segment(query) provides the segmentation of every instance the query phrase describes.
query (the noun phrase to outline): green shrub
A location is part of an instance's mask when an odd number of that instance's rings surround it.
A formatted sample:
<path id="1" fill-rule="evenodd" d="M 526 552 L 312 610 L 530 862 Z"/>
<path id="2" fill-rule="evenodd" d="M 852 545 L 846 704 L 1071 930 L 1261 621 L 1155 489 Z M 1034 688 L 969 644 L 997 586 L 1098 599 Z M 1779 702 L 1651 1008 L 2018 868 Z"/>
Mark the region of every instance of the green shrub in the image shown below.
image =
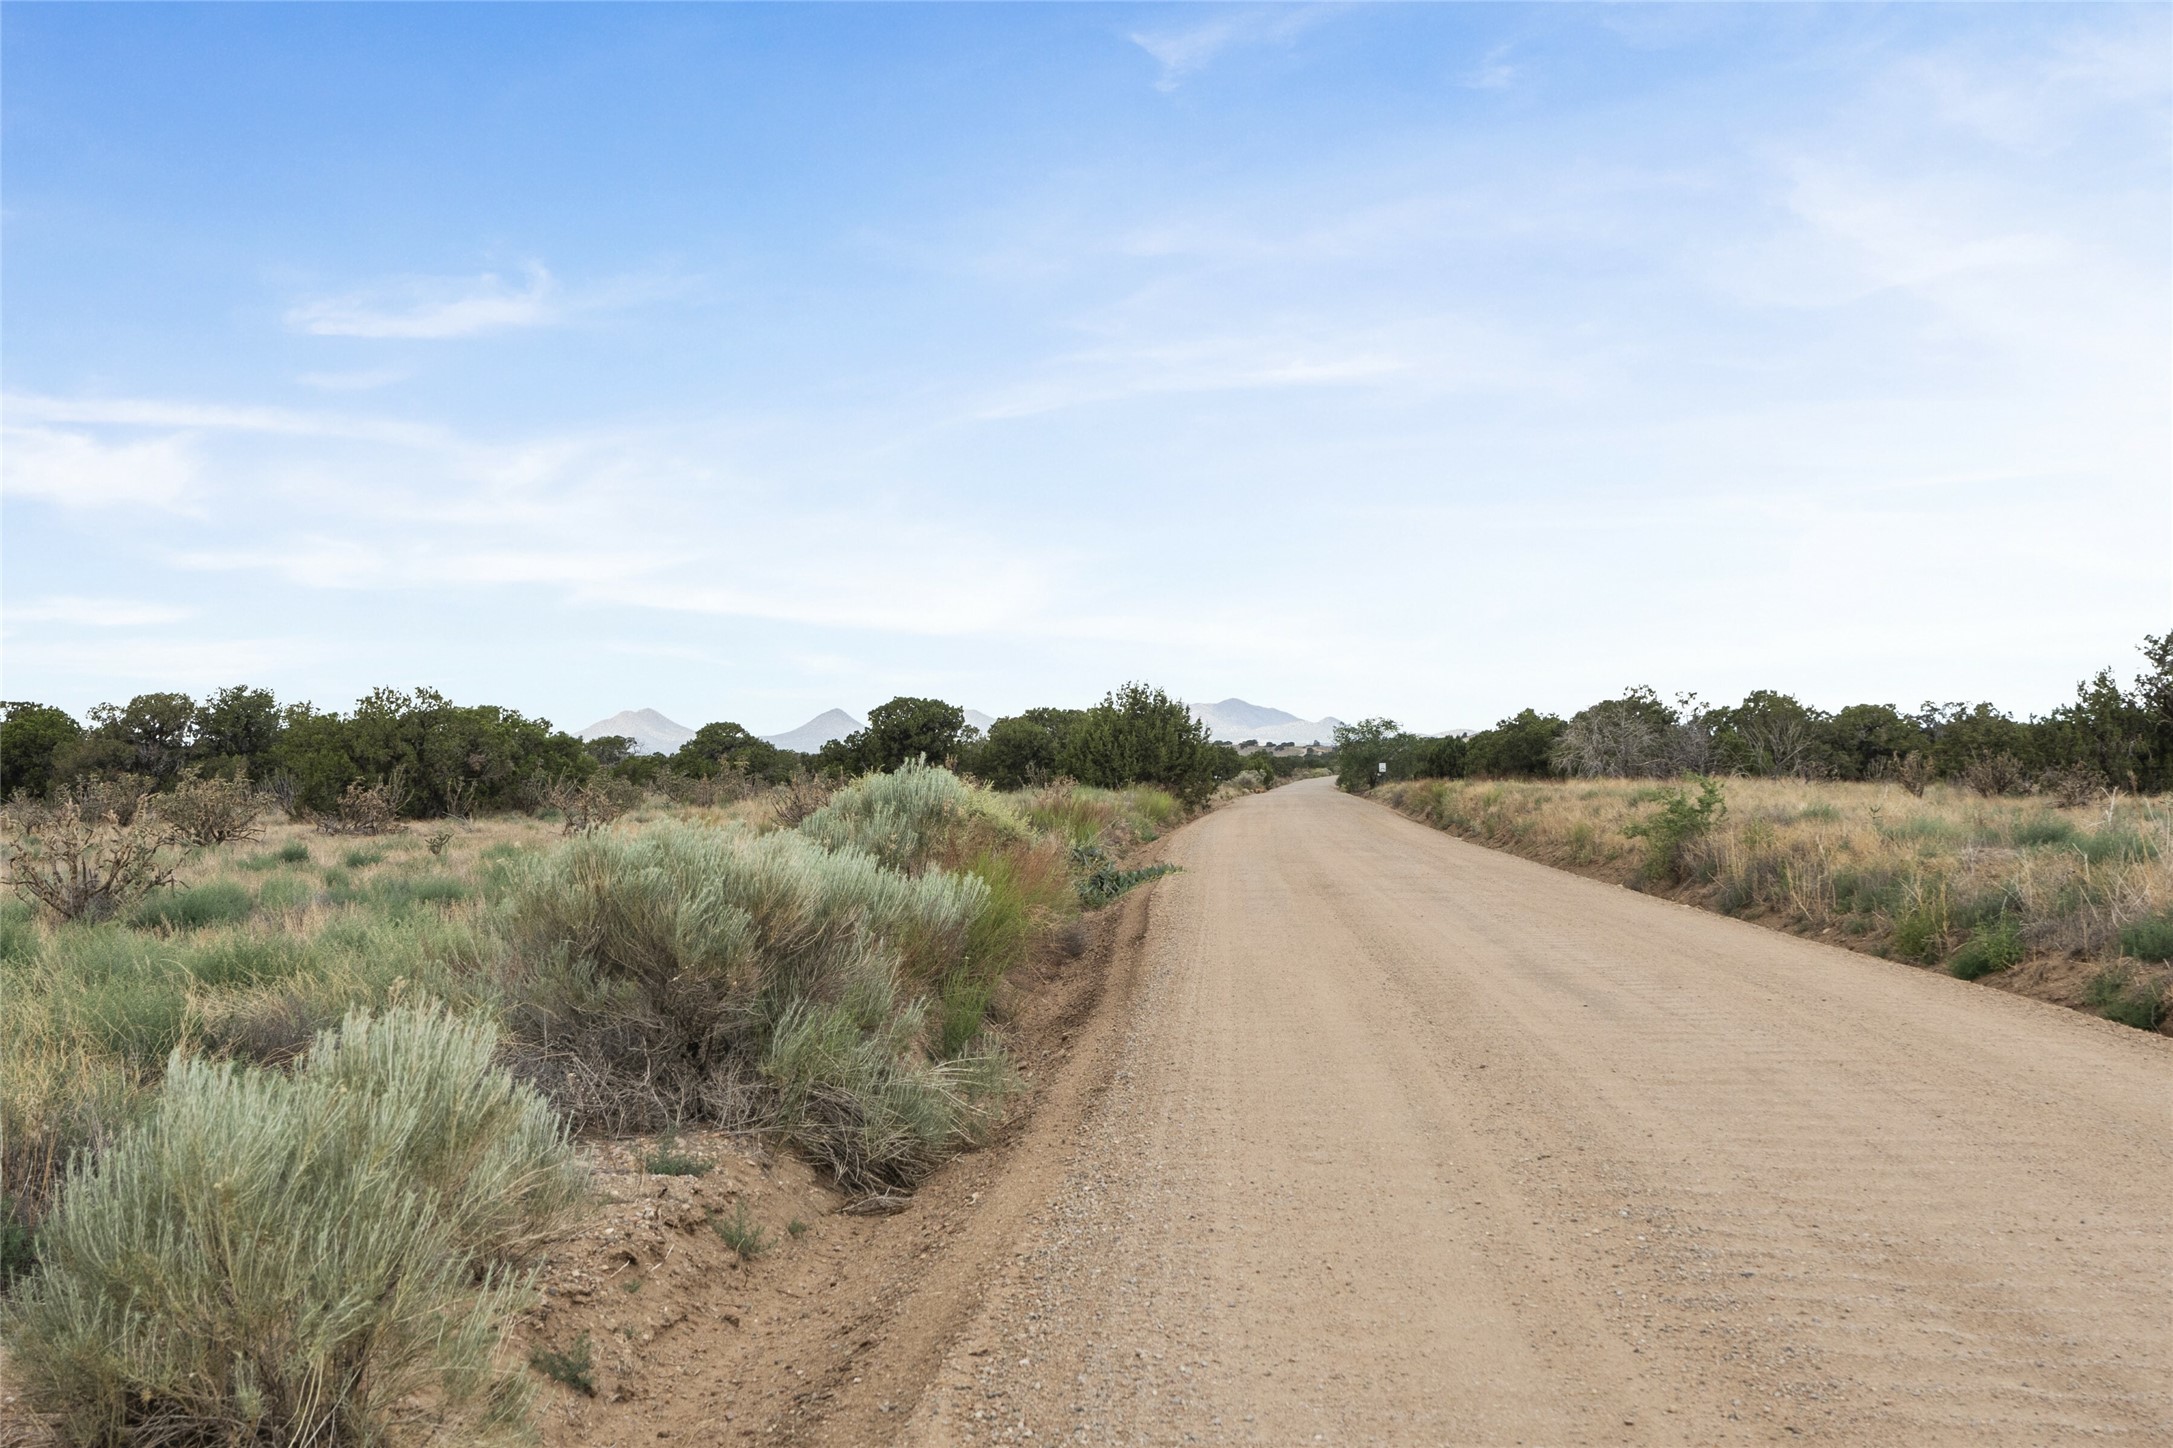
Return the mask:
<path id="1" fill-rule="evenodd" d="M 2075 839 L 2075 846 L 2091 864 L 2129 862 L 2152 858 L 2158 852 L 2153 842 L 2129 826 L 2109 826 Z"/>
<path id="2" fill-rule="evenodd" d="M 1494 728 L 1474 734 L 1465 741 L 1465 764 L 1468 775 L 1486 777 L 1544 777 L 1553 772 L 1552 760 L 1555 746 L 1569 726 L 1563 719 L 1527 708 L 1512 718 L 1500 720 Z"/>
<path id="3" fill-rule="evenodd" d="M 82 1044 L 138 1068 L 154 1068 L 181 1042 L 187 1022 L 189 978 L 178 943 L 137 934 L 117 925 L 66 928 L 56 933 L 45 954 L 38 984 L 42 989 L 44 1012 L 58 1038 Z"/>
<path id="4" fill-rule="evenodd" d="M 307 845 L 299 840 L 290 840 L 275 850 L 248 857 L 240 862 L 242 868 L 257 871 L 274 869 L 284 865 L 305 865 L 311 863 L 311 856 Z"/>
<path id="5" fill-rule="evenodd" d="M 1679 884 L 1689 873 L 1688 851 L 1691 844 L 1708 834 L 1725 812 L 1724 790 L 1719 780 L 1695 775 L 1690 777 L 1698 786 L 1698 795 L 1694 800 L 1685 789 L 1667 789 L 1658 794 L 1659 810 L 1626 827 L 1624 833 L 1631 838 L 1641 838 L 1646 842 L 1647 854 L 1644 871 L 1647 878 Z"/>
<path id="6" fill-rule="evenodd" d="M 2002 883 L 1998 888 L 1976 892 L 1948 907 L 1947 925 L 1949 930 L 1966 930 L 1995 925 L 2012 917 L 2020 917 L 2028 912 L 2028 903 L 2021 893 L 2017 882 L 2011 879 Z"/>
<path id="7" fill-rule="evenodd" d="M 2010 837 L 2014 846 L 2024 848 L 2070 845 L 2076 841 L 2078 832 L 2073 824 L 2063 817 L 2047 813 L 2019 819 L 2012 826 Z"/>
<path id="8" fill-rule="evenodd" d="M 985 743 L 970 752 L 972 770 L 996 788 L 1008 791 L 1041 784 L 1057 775 L 1066 733 L 1079 712 L 1039 708 L 1024 715 L 998 719 L 989 726 Z"/>
<path id="9" fill-rule="evenodd" d="M 836 1004 L 797 1003 L 775 1024 L 760 1068 L 778 1092 L 776 1121 L 783 1134 L 848 1187 L 869 1188 L 915 1182 L 952 1153 L 979 1140 L 1009 1080 L 999 1057 L 962 1057 L 931 1063 L 918 1059 L 928 1010 L 924 999 L 900 1008 L 884 980 L 870 977 Z"/>
<path id="10" fill-rule="evenodd" d="M 1937 964 L 1945 955 L 1945 925 L 1940 913 L 1926 906 L 1920 906 L 1896 918 L 1892 938 L 1892 951 L 1897 957 L 1926 964 Z"/>
<path id="11" fill-rule="evenodd" d="M 1154 831 L 1165 831 L 1182 822 L 1185 807 L 1177 797 L 1167 791 L 1149 786 L 1136 786 L 1125 791 L 1125 802 L 1133 816 Z"/>
<path id="12" fill-rule="evenodd" d="M 4 1192 L 0 1192 L 0 1293 L 5 1293 L 35 1266 L 37 1259 L 36 1234 L 13 1198 Z"/>
<path id="13" fill-rule="evenodd" d="M 1099 705 L 1083 712 L 1065 733 L 1063 770 L 1087 785 L 1114 789 L 1136 784 L 1157 785 L 1191 806 L 1203 803 L 1214 787 L 1217 753 L 1204 725 L 1194 718 L 1186 705 L 1158 688 L 1132 682 L 1108 694 Z"/>
<path id="14" fill-rule="evenodd" d="M 42 937 L 36 926 L 34 908 L 26 901 L 8 900 L 0 903 L 0 964 L 30 959 L 42 949 Z"/>
<path id="15" fill-rule="evenodd" d="M 1093 863 L 1079 883 L 1078 892 L 1081 904 L 1088 909 L 1098 908 L 1111 902 L 1137 885 L 1176 871 L 1179 867 L 1164 862 L 1131 869 L 1121 868 L 1111 861 L 1101 860 Z"/>
<path id="16" fill-rule="evenodd" d="M 364 892 L 365 898 L 378 907 L 396 912 L 418 905 L 448 904 L 466 899 L 471 888 L 459 878 L 441 874 L 419 875 L 383 875 L 373 879 Z"/>
<path id="17" fill-rule="evenodd" d="M 939 1058 L 947 1060 L 966 1055 L 980 1044 L 994 1000 L 994 984 L 976 974 L 960 971 L 941 982 L 937 999 L 937 1023 L 935 1051 Z"/>
<path id="18" fill-rule="evenodd" d="M 2026 950 L 2012 922 L 2003 921 L 1978 930 L 1956 950 L 1947 963 L 1949 973 L 1961 979 L 1974 980 L 2007 969 L 2025 958 Z"/>
<path id="19" fill-rule="evenodd" d="M 2099 971 L 2086 986 L 2086 1002 L 2107 1019 L 2147 1031 L 2156 1031 L 2167 1015 L 2166 982 L 2162 977 L 2139 978 L 2130 966 L 2114 965 Z"/>
<path id="20" fill-rule="evenodd" d="M 27 1397 L 75 1442 L 359 1443 L 384 1441 L 399 1421 L 419 1413 L 456 1426 L 463 1442 L 510 1436 L 520 1427 L 526 1384 L 493 1361 L 507 1323 L 526 1297 L 501 1266 L 573 1200 L 581 1186 L 563 1135 L 541 1100 L 491 1066 L 494 1033 L 429 1010 L 405 1010 L 375 1020 L 359 1014 L 323 1038 L 294 1077 L 176 1057 L 149 1115 L 76 1179 L 39 1234 L 39 1264 L 0 1317 L 0 1329 Z"/>
<path id="21" fill-rule="evenodd" d="M 364 869 L 382 862 L 386 857 L 386 853 L 382 848 L 372 847 L 358 847 L 347 850 L 342 856 L 341 865 L 350 870 Z"/>
<path id="22" fill-rule="evenodd" d="M 751 1261 L 767 1250 L 770 1244 L 767 1234 L 749 1215 L 746 1202 L 743 1198 L 735 1202 L 732 1214 L 728 1217 L 712 1218 L 711 1225 L 716 1234 L 743 1259 Z"/>
<path id="23" fill-rule="evenodd" d="M 247 918 L 256 905 L 251 893 L 233 881 L 216 881 L 199 886 L 159 892 L 148 897 L 130 912 L 129 924 L 141 929 L 191 930 L 211 925 L 233 923 Z"/>
<path id="24" fill-rule="evenodd" d="M 2123 954 L 2152 963 L 2173 962 L 2173 915 L 2162 915 L 2133 921 L 2121 930 L 2120 947 Z"/>
<path id="25" fill-rule="evenodd" d="M 285 980 L 315 963 L 310 943 L 294 934 L 276 932 L 261 934 L 229 933 L 200 943 L 181 958 L 181 965 L 196 982 L 209 987 L 257 987 Z"/>
<path id="26" fill-rule="evenodd" d="M 659 1137 L 653 1150 L 643 1155 L 641 1159 L 644 1171 L 652 1175 L 671 1176 L 699 1176 L 708 1174 L 713 1168 L 712 1162 L 678 1151 L 676 1133 L 667 1131 Z"/>
<path id="27" fill-rule="evenodd" d="M 1870 913 L 1891 911 L 1899 899 L 1901 882 L 1889 871 L 1875 869 L 1866 871 L 1840 870 L 1835 872 L 1832 882 L 1836 909 L 1846 912 Z"/>
<path id="28" fill-rule="evenodd" d="M 593 1356 L 590 1335 L 583 1331 L 575 1340 L 571 1347 L 563 1352 L 540 1347 L 531 1352 L 529 1360 L 531 1367 L 553 1380 L 586 1396 L 595 1397 L 596 1388 L 593 1378 Z"/>
<path id="29" fill-rule="evenodd" d="M 260 910 L 276 912 L 300 909 L 311 903 L 317 892 L 315 883 L 303 876 L 283 873 L 269 877 L 259 889 L 257 903 Z"/>

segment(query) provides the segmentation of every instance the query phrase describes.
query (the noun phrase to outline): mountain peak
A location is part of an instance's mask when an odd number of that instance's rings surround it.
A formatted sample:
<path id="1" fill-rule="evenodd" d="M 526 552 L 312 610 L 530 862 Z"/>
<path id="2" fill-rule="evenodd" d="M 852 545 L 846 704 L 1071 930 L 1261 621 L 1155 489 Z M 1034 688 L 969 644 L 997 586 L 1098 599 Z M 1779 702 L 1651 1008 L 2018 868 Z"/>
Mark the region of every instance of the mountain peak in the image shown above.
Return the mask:
<path id="1" fill-rule="evenodd" d="M 578 731 L 577 736 L 584 741 L 613 736 L 632 738 L 637 753 L 671 753 L 694 736 L 695 731 L 678 724 L 651 707 L 637 710 L 627 710 L 591 724 Z"/>
<path id="2" fill-rule="evenodd" d="M 1255 705 L 1234 697 L 1215 703 L 1194 703 L 1187 705 L 1194 716 L 1206 726 L 1212 738 L 1225 742 L 1240 742 L 1250 739 L 1268 743 L 1323 744 L 1332 742 L 1334 729 L 1342 722 L 1331 715 L 1309 721 L 1282 710 Z"/>
<path id="3" fill-rule="evenodd" d="M 832 708 L 791 730 L 763 738 L 777 748 L 812 754 L 826 744 L 855 732 L 864 727 L 861 721 L 840 708 Z"/>

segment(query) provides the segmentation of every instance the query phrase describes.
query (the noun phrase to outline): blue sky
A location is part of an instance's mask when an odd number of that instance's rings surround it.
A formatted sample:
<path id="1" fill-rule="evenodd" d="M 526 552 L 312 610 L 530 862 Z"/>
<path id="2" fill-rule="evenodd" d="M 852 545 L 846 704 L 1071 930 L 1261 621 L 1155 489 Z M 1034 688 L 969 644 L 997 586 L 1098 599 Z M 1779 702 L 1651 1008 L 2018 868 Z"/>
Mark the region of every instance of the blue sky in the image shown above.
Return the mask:
<path id="1" fill-rule="evenodd" d="M 990 711 L 1090 700 L 1119 680 L 1431 729 L 1484 724 L 1526 703 L 1567 710 L 1636 682 L 1723 698 L 1770 686 L 1822 703 L 1978 698 L 2036 711 L 2173 620 L 2173 187 L 2167 7 L 97 6 L 7 5 L 4 23 L 2 692 L 65 705 L 245 681 L 334 707 L 383 682 L 514 705 L 572 727 L 628 706 L 781 730 L 823 709 L 927 692 Z"/>

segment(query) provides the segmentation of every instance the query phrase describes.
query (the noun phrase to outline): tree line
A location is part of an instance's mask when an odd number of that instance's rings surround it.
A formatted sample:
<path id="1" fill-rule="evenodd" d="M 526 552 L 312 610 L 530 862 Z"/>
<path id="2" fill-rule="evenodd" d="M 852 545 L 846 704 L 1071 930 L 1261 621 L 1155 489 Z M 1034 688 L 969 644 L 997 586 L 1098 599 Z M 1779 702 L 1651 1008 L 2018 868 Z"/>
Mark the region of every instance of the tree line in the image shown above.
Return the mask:
<path id="1" fill-rule="evenodd" d="M 733 774 L 755 784 L 776 784 L 809 774 L 856 776 L 922 758 L 1012 789 L 1063 776 L 1103 788 L 1152 783 L 1194 803 L 1248 765 L 1229 746 L 1214 743 L 1183 703 L 1158 688 L 1131 682 L 1086 709 L 1036 708 L 995 722 L 984 736 L 966 725 L 963 709 L 936 699 L 901 696 L 871 711 L 867 727 L 810 755 L 779 749 L 732 721 L 708 722 L 672 755 L 636 755 L 631 738 L 607 737 L 584 742 L 540 719 L 500 705 L 459 705 L 435 689 L 374 689 L 346 713 L 278 701 L 271 690 L 236 684 L 199 699 L 177 692 L 148 693 L 90 709 L 83 721 L 54 706 L 24 701 L 0 703 L 0 797 L 44 797 L 89 781 L 124 778 L 161 792 L 190 777 L 245 779 L 297 814 L 331 812 L 352 786 L 391 787 L 399 813 L 415 819 L 536 806 L 551 783 L 609 776 L 640 786 Z"/>
<path id="2" fill-rule="evenodd" d="M 1892 779 L 1917 789 L 1934 779 L 1960 780 L 1992 795 L 2042 790 L 2078 797 L 2109 786 L 2147 794 L 2173 788 L 2173 634 L 2146 637 L 2141 649 L 2147 666 L 2126 686 L 2107 667 L 2077 686 L 2075 699 L 2045 715 L 2018 719 L 1988 703 L 1926 703 L 1911 713 L 1889 704 L 1855 704 L 1829 713 L 1778 691 L 1754 690 L 1736 705 L 1710 705 L 1689 694 L 1666 700 L 1650 687 L 1635 687 L 1564 717 L 1528 708 L 1468 737 L 1407 735 L 1393 720 L 1375 717 L 1337 731 L 1338 782 L 1353 790 L 1387 779 L 1478 777 L 1657 777 L 1715 773 L 1851 780 Z"/>

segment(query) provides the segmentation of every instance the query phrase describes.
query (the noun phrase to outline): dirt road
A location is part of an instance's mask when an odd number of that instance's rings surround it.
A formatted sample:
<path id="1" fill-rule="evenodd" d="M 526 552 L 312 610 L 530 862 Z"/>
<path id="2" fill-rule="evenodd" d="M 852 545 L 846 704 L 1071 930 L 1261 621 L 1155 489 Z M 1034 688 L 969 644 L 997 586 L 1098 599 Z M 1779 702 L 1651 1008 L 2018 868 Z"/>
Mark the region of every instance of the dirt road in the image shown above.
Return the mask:
<path id="1" fill-rule="evenodd" d="M 2072 1013 L 1647 898 L 1473 846 L 1310 782 L 1217 811 L 1169 842 L 1183 872 L 1153 886 L 1139 978 L 1111 1049 L 1112 1084 L 1008 1190 L 1036 1198 L 1016 1215 L 1000 1272 L 901 1430 L 908 1441 L 1482 1444 L 1825 1442 L 1970 1445 L 2173 1441 L 2172 1042 Z"/>

